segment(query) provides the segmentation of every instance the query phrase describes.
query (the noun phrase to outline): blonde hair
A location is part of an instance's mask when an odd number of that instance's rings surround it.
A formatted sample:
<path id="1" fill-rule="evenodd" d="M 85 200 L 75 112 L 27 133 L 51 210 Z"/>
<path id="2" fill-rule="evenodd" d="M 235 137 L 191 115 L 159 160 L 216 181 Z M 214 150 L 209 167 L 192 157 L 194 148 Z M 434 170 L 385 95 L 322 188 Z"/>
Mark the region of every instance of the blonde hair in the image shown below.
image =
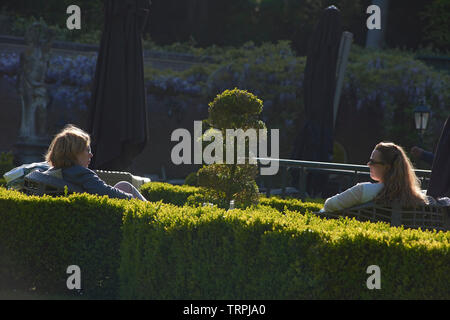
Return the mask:
<path id="1" fill-rule="evenodd" d="M 88 133 L 77 127 L 71 124 L 68 124 L 54 137 L 45 156 L 45 160 L 54 168 L 66 168 L 78 164 L 77 155 L 85 150 L 90 144 L 90 137 Z"/>
<path id="2" fill-rule="evenodd" d="M 426 196 L 421 191 L 420 182 L 416 175 L 412 164 L 403 149 L 403 148 L 391 142 L 382 142 L 376 145 L 375 150 L 380 152 L 381 161 L 390 166 L 383 178 L 384 187 L 376 197 L 375 201 L 385 204 L 390 204 L 393 202 L 397 202 L 403 207 L 413 207 L 425 204 L 427 203 Z"/>

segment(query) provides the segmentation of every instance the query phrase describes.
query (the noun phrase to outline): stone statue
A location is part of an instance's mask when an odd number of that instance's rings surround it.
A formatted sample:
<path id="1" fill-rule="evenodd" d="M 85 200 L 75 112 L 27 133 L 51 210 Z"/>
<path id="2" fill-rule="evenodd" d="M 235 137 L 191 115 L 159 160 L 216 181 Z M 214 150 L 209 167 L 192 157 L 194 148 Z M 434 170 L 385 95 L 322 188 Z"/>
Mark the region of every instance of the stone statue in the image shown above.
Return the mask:
<path id="1" fill-rule="evenodd" d="M 22 139 L 25 138 L 32 140 L 43 138 L 47 135 L 47 107 L 49 99 L 45 83 L 45 79 L 49 63 L 51 46 L 54 38 L 54 32 L 42 21 L 33 23 L 27 31 L 25 37 L 27 48 L 21 53 L 17 85 L 22 104 L 22 117 L 19 135 Z"/>

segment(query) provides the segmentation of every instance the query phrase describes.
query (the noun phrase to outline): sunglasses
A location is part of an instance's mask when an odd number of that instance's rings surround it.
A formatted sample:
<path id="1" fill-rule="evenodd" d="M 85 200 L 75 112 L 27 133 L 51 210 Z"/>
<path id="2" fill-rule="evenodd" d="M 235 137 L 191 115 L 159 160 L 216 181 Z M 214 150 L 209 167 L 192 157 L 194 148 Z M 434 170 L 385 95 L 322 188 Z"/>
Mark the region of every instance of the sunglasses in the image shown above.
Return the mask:
<path id="1" fill-rule="evenodd" d="M 370 158 L 368 162 L 369 165 L 378 165 L 376 164 L 384 165 L 385 163 L 381 161 L 376 161 L 371 158 Z"/>

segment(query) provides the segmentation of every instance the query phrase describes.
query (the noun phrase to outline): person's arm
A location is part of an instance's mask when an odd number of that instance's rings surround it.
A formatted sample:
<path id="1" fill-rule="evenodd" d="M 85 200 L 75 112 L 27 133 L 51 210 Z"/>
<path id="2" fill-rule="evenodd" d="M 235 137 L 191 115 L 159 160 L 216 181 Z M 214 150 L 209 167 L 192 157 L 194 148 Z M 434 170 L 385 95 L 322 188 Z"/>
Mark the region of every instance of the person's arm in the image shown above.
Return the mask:
<path id="1" fill-rule="evenodd" d="M 335 196 L 328 198 L 325 202 L 323 211 L 328 212 L 338 211 L 347 208 L 349 208 L 361 203 L 362 196 L 363 192 L 363 184 L 358 184 L 343 192 L 335 195 Z"/>
<path id="2" fill-rule="evenodd" d="M 101 196 L 106 195 L 111 198 L 128 199 L 132 199 L 133 195 L 118 189 L 106 184 L 103 180 L 101 180 L 95 172 L 87 168 L 79 167 L 82 168 L 77 175 L 77 180 L 79 183 L 88 193 L 97 194 Z"/>

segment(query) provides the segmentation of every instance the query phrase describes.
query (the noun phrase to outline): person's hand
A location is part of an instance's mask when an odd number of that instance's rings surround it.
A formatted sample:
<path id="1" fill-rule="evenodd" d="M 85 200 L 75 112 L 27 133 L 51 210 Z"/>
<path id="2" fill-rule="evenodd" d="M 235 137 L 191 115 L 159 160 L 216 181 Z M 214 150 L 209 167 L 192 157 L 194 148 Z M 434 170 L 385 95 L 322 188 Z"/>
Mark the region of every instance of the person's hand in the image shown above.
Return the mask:
<path id="1" fill-rule="evenodd" d="M 422 148 L 415 146 L 411 149 L 411 155 L 416 158 L 420 158 L 424 151 Z"/>

